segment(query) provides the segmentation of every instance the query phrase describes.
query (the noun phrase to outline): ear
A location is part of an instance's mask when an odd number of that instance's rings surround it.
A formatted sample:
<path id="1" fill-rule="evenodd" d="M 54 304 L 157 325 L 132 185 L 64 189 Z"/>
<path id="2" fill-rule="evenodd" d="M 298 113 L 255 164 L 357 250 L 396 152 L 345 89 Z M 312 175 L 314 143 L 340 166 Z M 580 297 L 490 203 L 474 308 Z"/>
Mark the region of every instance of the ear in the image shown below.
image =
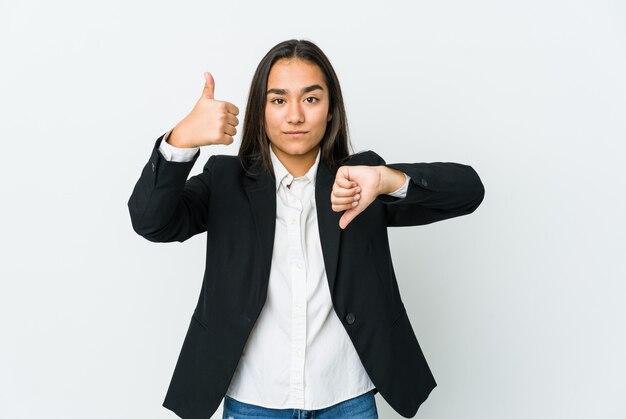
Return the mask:
<path id="1" fill-rule="evenodd" d="M 332 113 L 329 112 L 328 114 L 327 121 L 328 123 L 332 118 Z"/>

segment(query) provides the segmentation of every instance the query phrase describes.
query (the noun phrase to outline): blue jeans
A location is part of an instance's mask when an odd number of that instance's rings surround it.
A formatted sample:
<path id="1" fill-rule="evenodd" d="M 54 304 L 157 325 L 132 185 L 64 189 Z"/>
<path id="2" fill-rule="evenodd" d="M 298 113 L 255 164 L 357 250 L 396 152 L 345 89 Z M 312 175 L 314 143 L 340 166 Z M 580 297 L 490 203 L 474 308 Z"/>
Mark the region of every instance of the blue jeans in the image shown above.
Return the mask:
<path id="1" fill-rule="evenodd" d="M 315 410 L 285 409 L 271 409 L 258 406 L 237 401 L 229 396 L 225 396 L 223 410 L 223 419 L 264 418 L 305 419 L 378 419 L 378 417 L 373 389 L 364 394 L 344 401 L 323 409 Z"/>

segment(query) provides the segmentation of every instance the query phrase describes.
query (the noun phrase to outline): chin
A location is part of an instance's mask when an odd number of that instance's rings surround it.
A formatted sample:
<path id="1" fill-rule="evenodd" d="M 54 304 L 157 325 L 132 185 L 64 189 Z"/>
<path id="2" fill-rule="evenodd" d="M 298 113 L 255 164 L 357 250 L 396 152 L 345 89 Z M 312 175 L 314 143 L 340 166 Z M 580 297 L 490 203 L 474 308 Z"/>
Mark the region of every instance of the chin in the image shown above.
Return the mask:
<path id="1" fill-rule="evenodd" d="M 310 145 L 295 146 L 291 145 L 293 146 L 288 146 L 283 148 L 283 149 L 286 154 L 293 155 L 303 155 L 311 152 L 311 151 L 316 149 L 317 145 L 308 146 Z"/>

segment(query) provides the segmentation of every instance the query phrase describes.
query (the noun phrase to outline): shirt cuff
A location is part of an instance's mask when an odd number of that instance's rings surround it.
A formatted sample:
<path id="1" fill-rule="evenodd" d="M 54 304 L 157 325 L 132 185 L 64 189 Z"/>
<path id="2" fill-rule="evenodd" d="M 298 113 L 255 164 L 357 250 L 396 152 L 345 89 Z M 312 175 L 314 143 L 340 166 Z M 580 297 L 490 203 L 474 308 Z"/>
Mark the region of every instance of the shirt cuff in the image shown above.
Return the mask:
<path id="1" fill-rule="evenodd" d="M 410 177 L 405 173 L 404 173 L 406 180 L 405 178 L 405 183 L 398 189 L 388 194 L 389 195 L 398 198 L 405 198 L 407 194 L 408 186 L 410 179 Z"/>
<path id="2" fill-rule="evenodd" d="M 166 142 L 172 130 L 169 130 L 164 136 L 159 146 L 159 150 L 165 159 L 165 160 L 175 162 L 187 162 L 191 161 L 198 151 L 200 147 L 185 148 L 181 148 L 175 147 Z"/>

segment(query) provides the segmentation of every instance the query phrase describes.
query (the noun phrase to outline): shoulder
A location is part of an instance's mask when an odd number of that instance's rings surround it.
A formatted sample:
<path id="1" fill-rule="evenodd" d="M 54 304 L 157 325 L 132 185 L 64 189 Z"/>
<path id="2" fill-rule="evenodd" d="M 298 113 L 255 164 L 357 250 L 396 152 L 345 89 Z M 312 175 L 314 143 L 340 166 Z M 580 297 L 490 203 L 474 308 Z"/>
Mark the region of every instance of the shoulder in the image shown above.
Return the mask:
<path id="1" fill-rule="evenodd" d="M 232 165 L 240 165 L 240 159 L 238 156 L 234 155 L 223 155 L 215 154 L 217 155 L 212 155 L 211 158 L 213 158 L 218 162 L 221 164 L 234 166 Z"/>
<path id="2" fill-rule="evenodd" d="M 213 172 L 232 172 L 243 171 L 243 169 L 240 158 L 238 156 L 228 155 L 221 155 L 215 154 L 211 155 L 205 165 L 205 170 L 210 170 Z"/>
<path id="3" fill-rule="evenodd" d="M 345 160 L 340 163 L 340 166 L 371 165 L 369 166 L 381 165 L 385 164 L 385 160 L 372 150 L 366 150 L 351 155 Z"/>

